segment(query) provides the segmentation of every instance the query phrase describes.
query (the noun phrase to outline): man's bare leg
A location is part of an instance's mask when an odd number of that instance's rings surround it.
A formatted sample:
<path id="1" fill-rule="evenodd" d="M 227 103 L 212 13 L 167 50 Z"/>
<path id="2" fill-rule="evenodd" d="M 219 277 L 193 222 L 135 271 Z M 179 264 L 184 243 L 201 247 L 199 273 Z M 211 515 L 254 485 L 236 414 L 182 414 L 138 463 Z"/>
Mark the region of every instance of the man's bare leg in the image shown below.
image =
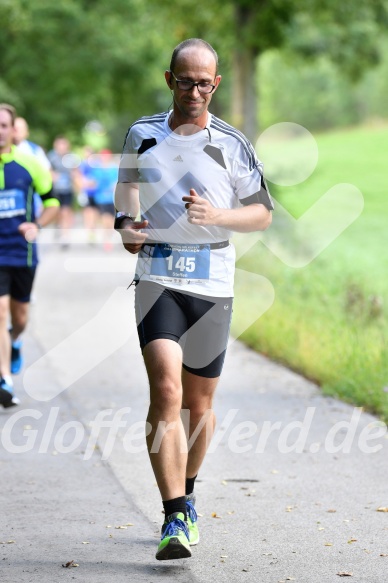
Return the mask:
<path id="1" fill-rule="evenodd" d="M 11 341 L 8 328 L 9 318 L 10 295 L 0 296 L 0 404 L 5 408 L 6 408 L 16 405 L 20 402 L 13 392 L 13 384 L 10 369 L 11 347 Z"/>
<path id="2" fill-rule="evenodd" d="M 21 333 L 25 330 L 28 320 L 30 302 L 21 302 L 11 298 L 10 307 L 11 319 L 12 331 L 11 335 L 13 340 L 17 339 Z"/>
<path id="3" fill-rule="evenodd" d="M 151 463 L 160 492 L 163 500 L 169 500 L 185 495 L 185 480 L 187 460 L 187 453 L 185 445 L 185 435 L 180 415 L 182 400 L 182 386 L 181 382 L 182 354 L 181 348 L 176 342 L 166 339 L 156 339 L 145 346 L 143 354 L 150 385 L 150 405 L 147 420 L 152 428 L 150 433 L 147 437 L 147 444 Z"/>
<path id="4" fill-rule="evenodd" d="M 188 439 L 190 444 L 188 455 L 186 471 L 186 478 L 193 478 L 197 475 L 204 458 L 215 429 L 216 420 L 214 412 L 212 408 L 214 394 L 220 377 L 212 378 L 205 378 L 191 373 L 183 369 L 182 374 L 183 398 L 182 409 L 188 412 L 189 416 L 189 423 L 188 427 L 189 431 Z"/>
<path id="5" fill-rule="evenodd" d="M 10 295 L 0 296 L 0 370 L 1 376 L 6 377 L 10 376 L 11 342 L 8 327 L 9 318 L 10 300 Z"/>

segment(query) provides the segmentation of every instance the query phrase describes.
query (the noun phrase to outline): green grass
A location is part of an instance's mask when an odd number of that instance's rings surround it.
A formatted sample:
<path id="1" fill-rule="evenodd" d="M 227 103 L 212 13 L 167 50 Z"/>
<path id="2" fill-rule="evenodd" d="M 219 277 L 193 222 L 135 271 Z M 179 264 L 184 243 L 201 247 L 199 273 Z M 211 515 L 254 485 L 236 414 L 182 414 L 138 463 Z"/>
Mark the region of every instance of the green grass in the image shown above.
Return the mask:
<path id="1" fill-rule="evenodd" d="M 319 162 L 313 174 L 304 182 L 296 186 L 271 188 L 274 196 L 297 219 L 331 187 L 339 183 L 351 183 L 361 190 L 364 198 L 364 210 L 358 219 L 350 226 L 314 260 L 303 268 L 293 268 L 286 265 L 259 241 L 236 263 L 240 269 L 259 274 L 268 279 L 274 288 L 275 298 L 271 307 L 242 334 L 241 339 L 253 348 L 286 365 L 319 383 L 324 393 L 335 396 L 379 415 L 384 421 L 388 421 L 388 230 L 387 159 L 388 131 L 387 127 L 373 128 L 364 127 L 315 135 L 319 150 Z M 237 279 L 234 322 L 251 321 L 257 304 L 260 300 L 260 291 L 255 290 L 247 274 L 239 272 Z M 275 211 L 271 230 L 287 244 Z M 243 248 L 245 235 L 235 237 L 236 248 Z"/>

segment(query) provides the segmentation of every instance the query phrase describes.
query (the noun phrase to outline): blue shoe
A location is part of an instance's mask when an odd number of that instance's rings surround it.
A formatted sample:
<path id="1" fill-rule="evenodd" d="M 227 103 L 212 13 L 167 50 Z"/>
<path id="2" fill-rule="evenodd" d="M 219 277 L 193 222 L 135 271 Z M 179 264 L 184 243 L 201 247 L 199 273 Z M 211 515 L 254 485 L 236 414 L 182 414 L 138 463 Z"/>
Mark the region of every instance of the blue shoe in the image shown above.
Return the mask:
<path id="1" fill-rule="evenodd" d="M 6 383 L 6 382 L 2 377 L 0 380 L 0 403 L 4 408 L 8 408 L 19 404 L 20 400 L 14 396 L 13 391 L 13 387 Z"/>
<path id="2" fill-rule="evenodd" d="M 189 534 L 183 513 L 174 513 L 168 517 L 162 528 L 162 537 L 156 555 L 156 560 L 168 560 L 186 558 L 191 557 L 191 552 L 189 542 Z"/>
<path id="3" fill-rule="evenodd" d="M 189 537 L 189 542 L 190 546 L 198 545 L 199 541 L 199 533 L 197 521 L 198 517 L 197 518 L 197 513 L 195 509 L 195 505 L 196 499 L 194 494 L 186 495 L 186 501 L 187 521 L 190 538 Z"/>
<path id="4" fill-rule="evenodd" d="M 16 341 L 12 342 L 11 351 L 11 373 L 13 374 L 17 374 L 19 373 L 21 369 L 23 364 L 23 360 L 21 352 L 22 343 L 21 339 Z"/>

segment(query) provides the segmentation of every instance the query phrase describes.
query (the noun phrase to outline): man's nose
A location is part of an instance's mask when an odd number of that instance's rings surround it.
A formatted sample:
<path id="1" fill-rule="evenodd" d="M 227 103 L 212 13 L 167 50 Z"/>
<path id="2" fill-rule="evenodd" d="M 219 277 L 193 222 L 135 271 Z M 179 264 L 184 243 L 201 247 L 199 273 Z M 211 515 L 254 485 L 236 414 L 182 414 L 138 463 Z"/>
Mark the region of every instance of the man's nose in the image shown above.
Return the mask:
<path id="1" fill-rule="evenodd" d="M 193 85 L 192 90 L 191 88 L 190 92 L 193 96 L 197 97 L 201 95 L 200 93 L 197 85 Z"/>

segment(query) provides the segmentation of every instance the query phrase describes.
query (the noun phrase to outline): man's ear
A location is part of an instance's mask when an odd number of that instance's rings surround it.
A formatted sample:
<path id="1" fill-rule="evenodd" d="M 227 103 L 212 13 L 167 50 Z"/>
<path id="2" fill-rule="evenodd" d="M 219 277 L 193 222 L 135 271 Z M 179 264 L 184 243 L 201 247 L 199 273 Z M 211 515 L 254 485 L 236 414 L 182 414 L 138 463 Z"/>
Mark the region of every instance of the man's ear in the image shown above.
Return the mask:
<path id="1" fill-rule="evenodd" d="M 214 91 L 216 91 L 216 88 L 217 90 L 219 84 L 220 84 L 222 77 L 221 75 L 217 75 L 215 79 L 214 83 L 216 86 L 216 87 Z"/>
<path id="2" fill-rule="evenodd" d="M 165 72 L 165 79 L 167 84 L 170 89 L 174 88 L 173 87 L 172 83 L 173 79 L 171 71 L 167 70 Z"/>

